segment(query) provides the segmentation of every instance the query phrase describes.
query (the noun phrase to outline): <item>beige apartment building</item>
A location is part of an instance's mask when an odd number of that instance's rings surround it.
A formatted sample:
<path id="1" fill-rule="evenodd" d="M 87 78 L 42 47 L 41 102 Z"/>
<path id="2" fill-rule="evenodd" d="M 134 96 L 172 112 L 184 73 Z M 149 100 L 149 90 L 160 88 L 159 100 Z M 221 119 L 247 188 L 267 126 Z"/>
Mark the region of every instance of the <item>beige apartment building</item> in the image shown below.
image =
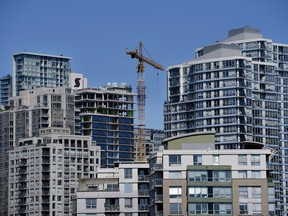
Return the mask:
<path id="1" fill-rule="evenodd" d="M 149 161 L 150 167 L 150 215 L 247 215 L 274 215 L 275 208 L 274 187 L 266 164 L 271 157 L 271 153 L 270 149 L 264 149 L 262 144 L 258 143 L 247 143 L 248 149 L 231 149 L 219 150 L 214 148 L 214 133 L 209 132 L 193 133 L 170 138 L 163 141 L 168 149 L 158 152 L 151 156 Z"/>

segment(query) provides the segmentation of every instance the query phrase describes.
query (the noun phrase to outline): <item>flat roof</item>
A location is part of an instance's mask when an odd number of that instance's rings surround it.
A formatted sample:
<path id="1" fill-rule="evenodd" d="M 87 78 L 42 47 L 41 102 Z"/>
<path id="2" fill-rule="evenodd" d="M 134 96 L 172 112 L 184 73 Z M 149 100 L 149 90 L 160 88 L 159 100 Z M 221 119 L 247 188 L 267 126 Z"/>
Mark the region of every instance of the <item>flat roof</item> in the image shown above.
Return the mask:
<path id="1" fill-rule="evenodd" d="M 13 56 L 26 54 L 30 55 L 41 56 L 48 57 L 61 58 L 68 59 L 72 59 L 72 57 L 69 57 L 61 55 L 54 55 L 42 54 L 38 53 L 26 52 L 19 52 L 21 53 L 17 53 L 13 54 Z"/>
<path id="2" fill-rule="evenodd" d="M 181 138 L 187 137 L 191 137 L 201 135 L 215 135 L 215 132 L 207 131 L 203 131 L 205 132 L 195 132 L 184 134 L 183 134 L 176 136 L 170 137 L 163 140 L 162 142 L 166 142 L 174 140 Z"/>

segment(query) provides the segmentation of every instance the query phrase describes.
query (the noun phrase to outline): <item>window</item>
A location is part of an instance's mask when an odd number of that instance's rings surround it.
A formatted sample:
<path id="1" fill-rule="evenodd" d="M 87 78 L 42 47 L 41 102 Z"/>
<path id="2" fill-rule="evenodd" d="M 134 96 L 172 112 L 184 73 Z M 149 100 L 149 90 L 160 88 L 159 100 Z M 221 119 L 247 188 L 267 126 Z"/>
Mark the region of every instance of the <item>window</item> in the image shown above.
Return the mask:
<path id="1" fill-rule="evenodd" d="M 261 174 L 261 172 L 259 171 L 251 171 L 251 178 L 260 178 Z"/>
<path id="2" fill-rule="evenodd" d="M 181 171 L 169 171 L 169 179 L 180 179 L 181 177 Z"/>
<path id="3" fill-rule="evenodd" d="M 91 198 L 87 198 L 89 199 L 86 199 L 86 208 L 96 208 L 97 204 L 96 206 L 96 199 Z"/>
<path id="4" fill-rule="evenodd" d="M 213 171 L 213 181 L 226 182 L 231 180 L 231 171 Z"/>
<path id="5" fill-rule="evenodd" d="M 169 198 L 172 199 L 182 199 L 182 189 L 179 185 L 179 187 L 169 187 Z"/>
<path id="6" fill-rule="evenodd" d="M 177 166 L 181 165 L 181 155 L 169 155 L 169 166 Z"/>
<path id="7" fill-rule="evenodd" d="M 188 210 L 189 208 L 189 215 L 194 215 L 198 214 L 199 215 L 204 214 L 208 214 L 208 204 L 206 203 L 189 203 Z"/>
<path id="8" fill-rule="evenodd" d="M 188 174 L 189 181 L 198 181 L 196 182 L 203 181 L 208 181 L 208 175 L 207 171 L 190 171 Z"/>
<path id="9" fill-rule="evenodd" d="M 179 203 L 170 203 L 170 214 L 182 214 L 182 203 L 181 202 Z"/>
<path id="10" fill-rule="evenodd" d="M 169 187 L 169 194 L 170 210 L 170 214 L 182 214 L 182 190 L 181 186 L 177 186 L 173 187 Z"/>
<path id="11" fill-rule="evenodd" d="M 213 207 L 214 211 L 213 214 L 217 215 L 221 214 L 219 215 L 231 215 L 232 213 L 232 208 L 231 204 L 217 203 L 215 203 L 214 205 L 214 209 Z"/>
<path id="12" fill-rule="evenodd" d="M 238 155 L 238 165 L 247 165 L 247 155 Z"/>
<path id="13" fill-rule="evenodd" d="M 239 206 L 239 213 L 242 214 L 248 214 L 248 204 L 246 203 L 240 203 Z"/>
<path id="14" fill-rule="evenodd" d="M 231 198 L 231 188 L 227 187 L 213 187 L 213 198 Z"/>
<path id="15" fill-rule="evenodd" d="M 253 214 L 261 214 L 262 212 L 261 203 L 253 203 L 253 204 L 252 208 Z"/>
<path id="16" fill-rule="evenodd" d="M 261 187 L 252 187 L 252 198 L 261 198 Z"/>
<path id="17" fill-rule="evenodd" d="M 268 206 L 269 212 L 269 216 L 274 216 L 275 214 L 275 204 L 270 204 L 270 202 Z"/>
<path id="18" fill-rule="evenodd" d="M 125 183 L 124 186 L 124 192 L 127 193 L 132 193 L 132 183 Z"/>
<path id="19" fill-rule="evenodd" d="M 207 198 L 208 196 L 208 188 L 206 187 L 190 187 L 189 190 L 189 197 L 192 198 Z"/>
<path id="20" fill-rule="evenodd" d="M 124 203 L 125 201 L 125 208 L 132 208 L 132 198 L 125 198 Z"/>
<path id="21" fill-rule="evenodd" d="M 260 155 L 251 155 L 251 165 L 254 166 L 259 166 L 260 164 Z"/>
<path id="22" fill-rule="evenodd" d="M 246 187 L 240 186 L 239 189 L 239 198 L 248 198 L 248 188 Z"/>
<path id="23" fill-rule="evenodd" d="M 213 155 L 213 165 L 219 165 L 219 155 Z"/>
<path id="24" fill-rule="evenodd" d="M 242 171 L 238 171 L 238 178 L 247 178 L 247 171 L 243 171 L 242 169 Z"/>
<path id="25" fill-rule="evenodd" d="M 132 169 L 130 168 L 125 168 L 124 171 L 124 177 L 125 179 L 130 178 L 132 178 Z"/>
<path id="26" fill-rule="evenodd" d="M 275 200 L 275 189 L 273 187 L 269 187 L 268 190 L 268 202 L 274 202 Z"/>
<path id="27" fill-rule="evenodd" d="M 193 165 L 202 165 L 202 155 L 193 155 Z"/>

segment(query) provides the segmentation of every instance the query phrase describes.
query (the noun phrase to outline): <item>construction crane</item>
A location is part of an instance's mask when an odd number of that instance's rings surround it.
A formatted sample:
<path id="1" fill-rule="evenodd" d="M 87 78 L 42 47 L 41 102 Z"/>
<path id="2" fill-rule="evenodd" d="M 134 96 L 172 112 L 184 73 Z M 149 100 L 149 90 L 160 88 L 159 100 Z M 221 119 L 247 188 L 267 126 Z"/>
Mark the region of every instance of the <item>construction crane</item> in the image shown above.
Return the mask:
<path id="1" fill-rule="evenodd" d="M 126 54 L 131 56 L 131 58 L 135 58 L 138 59 L 137 74 L 137 95 L 138 117 L 138 139 L 137 146 L 138 150 L 137 155 L 137 160 L 141 161 L 145 161 L 146 160 L 146 156 L 145 135 L 145 97 L 146 99 L 145 92 L 144 71 L 144 62 L 152 66 L 157 69 L 162 70 L 164 70 L 163 66 L 146 57 L 143 56 L 142 49 L 142 43 L 140 40 L 139 45 L 139 50 L 137 49 L 133 50 L 135 51 L 130 51 L 126 50 Z"/>

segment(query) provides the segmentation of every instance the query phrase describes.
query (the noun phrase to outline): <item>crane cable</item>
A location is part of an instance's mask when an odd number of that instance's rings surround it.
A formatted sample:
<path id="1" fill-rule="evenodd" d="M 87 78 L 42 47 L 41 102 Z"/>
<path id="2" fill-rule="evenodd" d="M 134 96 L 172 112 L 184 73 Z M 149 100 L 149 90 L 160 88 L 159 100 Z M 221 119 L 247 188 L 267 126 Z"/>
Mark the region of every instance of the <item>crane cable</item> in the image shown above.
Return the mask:
<path id="1" fill-rule="evenodd" d="M 157 74 L 157 91 L 159 97 L 159 72 L 160 71 L 156 70 Z M 142 46 L 150 58 L 151 59 L 154 61 L 155 61 L 146 48 L 142 42 Z"/>

